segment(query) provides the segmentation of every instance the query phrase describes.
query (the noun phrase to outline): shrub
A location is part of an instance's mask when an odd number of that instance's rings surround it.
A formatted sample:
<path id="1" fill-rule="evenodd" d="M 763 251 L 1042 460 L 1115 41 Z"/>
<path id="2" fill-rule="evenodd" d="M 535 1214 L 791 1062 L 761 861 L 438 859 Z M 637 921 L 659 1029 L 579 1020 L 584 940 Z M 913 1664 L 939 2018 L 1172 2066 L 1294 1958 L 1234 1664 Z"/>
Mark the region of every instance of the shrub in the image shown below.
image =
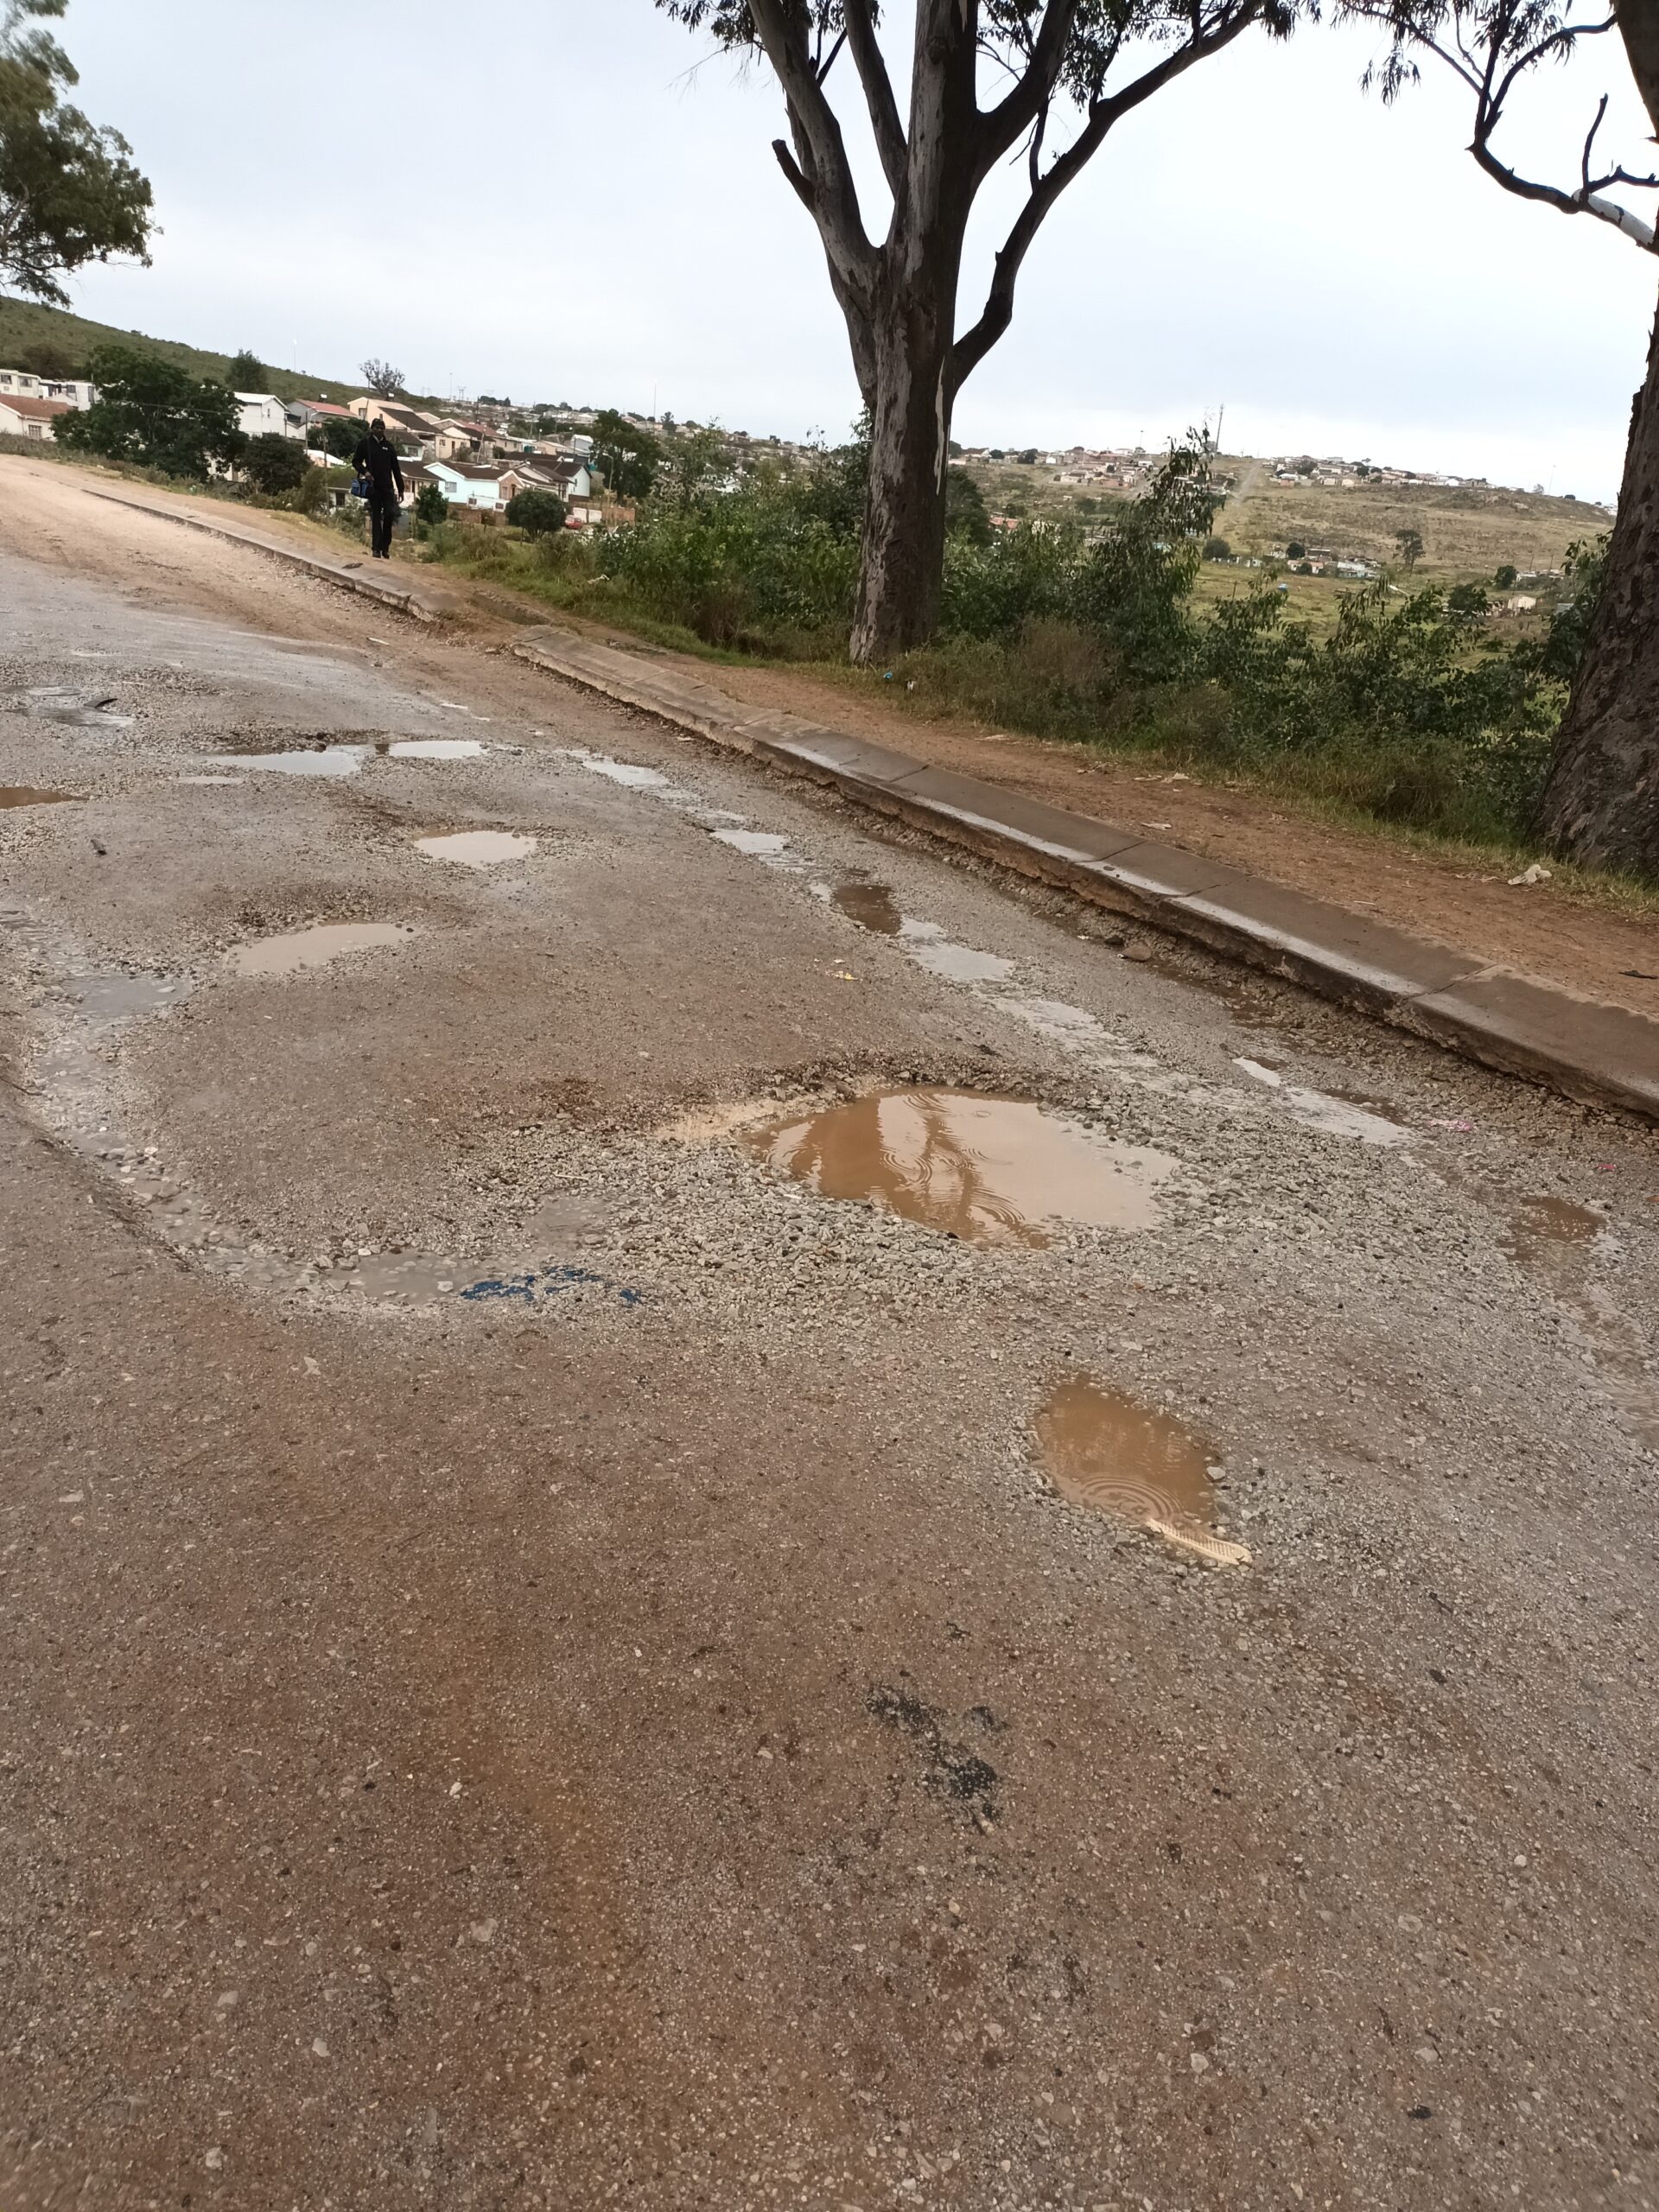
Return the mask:
<path id="1" fill-rule="evenodd" d="M 1300 541 L 1291 541 L 1286 545 L 1286 560 L 1294 563 L 1300 562 L 1306 558 L 1306 545 Z"/>
<path id="2" fill-rule="evenodd" d="M 256 491 L 270 498 L 298 490 L 308 467 L 302 445 L 277 433 L 268 431 L 250 440 L 242 458 L 247 478 Z"/>
<path id="3" fill-rule="evenodd" d="M 1203 549 L 1204 559 L 1214 562 L 1224 562 L 1231 559 L 1231 548 L 1228 541 L 1219 537 L 1210 537 L 1205 542 Z"/>
<path id="4" fill-rule="evenodd" d="M 545 489 L 527 487 L 518 492 L 508 503 L 505 517 L 510 525 L 524 530 L 531 537 L 547 536 L 563 530 L 569 512 L 564 500 Z"/>
<path id="5" fill-rule="evenodd" d="M 1497 588 L 1506 591 L 1513 589 L 1518 582 L 1518 569 L 1512 564 L 1505 563 L 1499 566 L 1495 573 L 1494 582 Z"/>
<path id="6" fill-rule="evenodd" d="M 448 518 L 448 502 L 440 485 L 428 480 L 417 487 L 413 505 L 414 515 L 416 524 L 425 530 L 442 524 Z"/>

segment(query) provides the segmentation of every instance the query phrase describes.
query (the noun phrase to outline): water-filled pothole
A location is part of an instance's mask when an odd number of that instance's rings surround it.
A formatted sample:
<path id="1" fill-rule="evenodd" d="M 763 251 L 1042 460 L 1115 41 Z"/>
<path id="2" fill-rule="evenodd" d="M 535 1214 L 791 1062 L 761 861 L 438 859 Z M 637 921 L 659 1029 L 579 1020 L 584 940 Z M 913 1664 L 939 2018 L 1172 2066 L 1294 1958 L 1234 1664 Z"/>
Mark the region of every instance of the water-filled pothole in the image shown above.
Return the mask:
<path id="1" fill-rule="evenodd" d="M 238 975 L 251 976 L 283 976 L 323 965 L 349 952 L 400 944 L 416 933 L 410 925 L 383 924 L 316 925 L 302 931 L 270 937 L 235 949 L 226 956 L 226 964 Z"/>
<path id="2" fill-rule="evenodd" d="M 476 830 L 423 836 L 415 840 L 417 849 L 427 856 L 477 868 L 486 868 L 534 855 L 538 842 L 534 836 L 496 831 Z"/>
<path id="3" fill-rule="evenodd" d="M 239 770 L 276 773 L 302 778 L 344 779 L 359 774 L 372 749 L 361 744 L 257 752 L 213 757 L 207 765 L 215 770 Z"/>
<path id="4" fill-rule="evenodd" d="M 1541 1194 L 1522 1198 L 1514 1209 L 1503 1243 L 1518 1264 L 1550 1269 L 1570 1252 L 1591 1245 L 1607 1225 L 1604 1216 L 1592 1209 L 1559 1198 Z"/>
<path id="5" fill-rule="evenodd" d="M 434 739 L 381 741 L 375 747 L 376 753 L 392 759 L 441 762 L 477 759 L 484 756 L 487 748 L 481 741 L 461 739 L 450 740 Z"/>
<path id="6" fill-rule="evenodd" d="M 1073 1377 L 1055 1389 L 1038 1417 L 1037 1428 L 1046 1469 L 1059 1494 L 1069 1502 L 1150 1529 L 1217 1565 L 1246 1565 L 1251 1557 L 1247 1548 L 1215 1534 L 1216 1492 L 1205 1447 L 1181 1422 L 1084 1377 Z"/>
<path id="7" fill-rule="evenodd" d="M 15 787 L 0 787 L 0 809 L 22 808 L 68 803 L 81 803 L 80 795 L 60 791 L 35 787 L 18 786 Z"/>
<path id="8" fill-rule="evenodd" d="M 904 918 L 889 887 L 878 881 L 847 878 L 831 890 L 831 903 L 847 918 L 870 932 L 887 936 L 899 936 L 903 927 Z"/>
<path id="9" fill-rule="evenodd" d="M 1058 1224 L 1135 1230 L 1150 1229 L 1159 1221 L 1156 1192 L 1178 1166 L 1168 1154 L 1109 1140 L 1024 1100 L 925 1087 L 873 1092 L 808 1115 L 772 1121 L 745 1133 L 748 1147 L 825 1198 L 865 1201 L 974 1243 L 1046 1246 Z"/>
<path id="10" fill-rule="evenodd" d="M 912 956 L 919 966 L 946 981 L 962 983 L 1000 982 L 1013 974 L 1015 963 L 1011 959 L 968 946 L 950 942 L 923 942 Z"/>

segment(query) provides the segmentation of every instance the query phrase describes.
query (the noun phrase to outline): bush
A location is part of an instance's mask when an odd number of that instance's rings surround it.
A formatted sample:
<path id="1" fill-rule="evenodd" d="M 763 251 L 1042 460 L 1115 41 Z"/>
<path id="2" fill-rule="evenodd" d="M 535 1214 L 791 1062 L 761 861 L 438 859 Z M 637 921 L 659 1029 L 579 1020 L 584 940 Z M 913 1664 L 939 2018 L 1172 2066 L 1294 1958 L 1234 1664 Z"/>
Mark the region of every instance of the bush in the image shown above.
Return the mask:
<path id="1" fill-rule="evenodd" d="M 1499 566 L 1495 573 L 1494 582 L 1497 588 L 1506 591 L 1512 590 L 1518 582 L 1518 569 L 1512 564 L 1506 563 Z"/>
<path id="2" fill-rule="evenodd" d="M 220 385 L 199 379 L 156 355 L 118 346 L 94 348 L 86 367 L 100 394 L 93 406 L 57 418 L 56 440 L 71 448 L 154 467 L 176 477 L 207 479 L 214 465 L 238 459 L 247 442 L 238 427 L 239 409 L 231 391 Z"/>
<path id="3" fill-rule="evenodd" d="M 564 529 L 568 511 L 565 502 L 555 494 L 541 488 L 527 487 L 515 493 L 506 508 L 506 522 L 533 537 L 550 535 Z"/>
<path id="4" fill-rule="evenodd" d="M 1300 562 L 1306 558 L 1306 545 L 1299 541 L 1291 541 L 1287 544 L 1286 552 L 1287 560 L 1293 563 Z"/>
<path id="5" fill-rule="evenodd" d="M 447 520 L 449 504 L 440 485 L 428 480 L 417 487 L 413 505 L 414 518 L 417 525 L 423 529 L 430 529 L 441 525 Z"/>
<path id="6" fill-rule="evenodd" d="M 254 436 L 248 443 L 243 456 L 243 466 L 250 481 L 257 492 L 271 498 L 298 490 L 308 467 L 302 445 L 277 433 L 270 432 Z"/>
<path id="7" fill-rule="evenodd" d="M 1231 548 L 1228 541 L 1219 537 L 1211 537 L 1205 540 L 1203 550 L 1204 559 L 1213 562 L 1224 562 L 1231 559 Z"/>

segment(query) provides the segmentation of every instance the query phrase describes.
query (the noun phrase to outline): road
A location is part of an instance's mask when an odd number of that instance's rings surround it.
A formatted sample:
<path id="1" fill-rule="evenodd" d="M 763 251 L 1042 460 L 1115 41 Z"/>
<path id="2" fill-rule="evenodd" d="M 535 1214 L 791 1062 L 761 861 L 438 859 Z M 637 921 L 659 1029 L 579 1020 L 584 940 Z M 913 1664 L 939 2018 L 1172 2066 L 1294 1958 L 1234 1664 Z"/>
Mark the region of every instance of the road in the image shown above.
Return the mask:
<path id="1" fill-rule="evenodd" d="M 0 808 L 0 1357 L 8 1445 L 0 1504 L 0 2204 L 35 2208 L 961 2208 L 1646 2207 L 1659 2195 L 1653 1783 L 1659 1167 L 1653 1134 L 1614 1122 L 1085 913 L 568 689 L 513 659 L 489 631 L 433 637 L 233 548 L 92 499 L 69 472 L 5 461 L 0 481 L 0 785 L 70 796 Z M 420 841 L 482 834 L 488 863 Z"/>

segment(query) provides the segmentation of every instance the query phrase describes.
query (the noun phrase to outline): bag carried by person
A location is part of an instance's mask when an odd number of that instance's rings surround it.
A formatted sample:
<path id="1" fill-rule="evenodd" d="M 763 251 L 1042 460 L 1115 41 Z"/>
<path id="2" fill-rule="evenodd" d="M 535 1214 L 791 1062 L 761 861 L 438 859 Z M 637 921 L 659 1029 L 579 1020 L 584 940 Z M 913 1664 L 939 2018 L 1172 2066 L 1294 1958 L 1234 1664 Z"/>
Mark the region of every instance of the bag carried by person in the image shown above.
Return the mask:
<path id="1" fill-rule="evenodd" d="M 354 477 L 349 487 L 349 496 L 359 499 L 367 499 L 372 487 L 369 480 L 359 475 Z"/>

